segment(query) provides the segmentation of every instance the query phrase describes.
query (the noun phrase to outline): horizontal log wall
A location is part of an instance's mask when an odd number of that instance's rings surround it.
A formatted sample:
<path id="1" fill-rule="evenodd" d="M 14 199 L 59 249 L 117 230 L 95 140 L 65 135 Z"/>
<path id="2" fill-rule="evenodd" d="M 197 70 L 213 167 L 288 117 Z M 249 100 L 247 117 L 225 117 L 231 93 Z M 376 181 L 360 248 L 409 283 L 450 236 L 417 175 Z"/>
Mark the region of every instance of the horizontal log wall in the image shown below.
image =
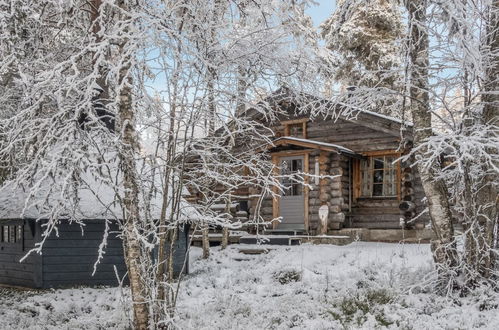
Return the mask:
<path id="1" fill-rule="evenodd" d="M 345 120 L 339 119 L 335 122 L 331 120 L 325 121 L 316 121 L 308 123 L 307 130 L 309 139 L 319 141 L 337 144 L 350 149 L 356 152 L 361 152 L 379 150 L 397 149 L 399 145 L 399 138 L 395 136 L 363 126 L 353 122 L 349 122 Z"/>

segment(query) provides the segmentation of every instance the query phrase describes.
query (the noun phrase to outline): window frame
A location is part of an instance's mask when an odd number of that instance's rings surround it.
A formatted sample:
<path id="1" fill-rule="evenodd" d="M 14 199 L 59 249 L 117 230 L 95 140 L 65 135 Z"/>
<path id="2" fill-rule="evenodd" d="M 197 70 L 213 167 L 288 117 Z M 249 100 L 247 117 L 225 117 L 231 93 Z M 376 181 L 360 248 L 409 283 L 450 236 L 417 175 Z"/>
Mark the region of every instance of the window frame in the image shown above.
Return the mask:
<path id="1" fill-rule="evenodd" d="M 395 198 L 400 200 L 401 178 L 400 170 L 401 172 L 400 162 L 396 161 L 393 165 L 393 168 L 387 167 L 385 157 L 393 157 L 395 160 L 401 156 L 401 152 L 389 151 L 377 151 L 373 152 L 369 152 L 363 153 L 367 161 L 372 162 L 368 167 L 369 175 L 372 177 L 375 171 L 383 170 L 383 178 L 389 170 L 394 170 L 395 192 L 393 195 L 380 195 L 378 196 L 374 195 L 374 185 L 381 185 L 384 189 L 385 182 L 379 183 L 374 183 L 374 178 L 371 178 L 370 190 L 370 194 L 364 194 L 364 185 L 367 183 L 363 182 L 365 178 L 364 173 L 365 168 L 362 165 L 362 160 L 358 160 L 354 166 L 354 199 L 393 199 Z M 374 158 L 383 158 L 384 165 L 382 169 L 374 169 Z"/>
<path id="2" fill-rule="evenodd" d="M 24 245 L 24 222 L 17 220 L 9 220 L 5 221 L 0 221 L 0 245 L 1 249 L 6 248 L 16 248 L 23 249 Z"/>
<path id="3" fill-rule="evenodd" d="M 308 118 L 303 118 L 301 119 L 297 119 L 293 120 L 283 121 L 281 123 L 284 127 L 284 136 L 295 137 L 300 138 L 307 139 L 307 124 L 309 120 Z M 292 136 L 291 133 L 291 127 L 295 126 L 299 126 L 301 125 L 302 132 L 302 136 L 301 137 L 297 136 Z"/>

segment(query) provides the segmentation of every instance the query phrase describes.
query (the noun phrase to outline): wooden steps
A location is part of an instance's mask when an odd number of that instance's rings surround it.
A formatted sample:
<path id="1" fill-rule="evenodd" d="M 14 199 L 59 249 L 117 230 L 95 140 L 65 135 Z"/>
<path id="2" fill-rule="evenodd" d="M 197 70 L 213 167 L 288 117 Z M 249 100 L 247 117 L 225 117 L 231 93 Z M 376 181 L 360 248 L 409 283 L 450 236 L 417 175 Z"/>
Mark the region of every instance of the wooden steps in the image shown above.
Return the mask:
<path id="1" fill-rule="evenodd" d="M 362 223 L 357 222 L 353 222 L 350 227 L 351 228 L 357 228 L 378 229 L 400 229 L 400 226 L 399 221 L 381 221 L 377 222 L 360 222 Z"/>
<path id="2" fill-rule="evenodd" d="M 301 245 L 301 239 L 295 236 L 277 235 L 268 236 L 266 235 L 261 235 L 259 236 L 244 236 L 240 238 L 239 243 L 242 244 L 250 244 L 271 245 Z"/>

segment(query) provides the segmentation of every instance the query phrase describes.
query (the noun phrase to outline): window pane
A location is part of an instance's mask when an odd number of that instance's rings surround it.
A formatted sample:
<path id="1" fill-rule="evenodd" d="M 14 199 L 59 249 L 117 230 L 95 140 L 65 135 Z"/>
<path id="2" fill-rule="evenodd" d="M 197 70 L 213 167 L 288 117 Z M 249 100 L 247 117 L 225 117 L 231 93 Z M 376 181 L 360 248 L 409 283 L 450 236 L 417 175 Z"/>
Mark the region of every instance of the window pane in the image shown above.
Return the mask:
<path id="1" fill-rule="evenodd" d="M 9 226 L 9 231 L 10 233 L 9 238 L 9 242 L 14 243 L 15 241 L 16 234 L 15 231 L 16 227 L 14 226 Z"/>
<path id="2" fill-rule="evenodd" d="M 383 180 L 384 174 L 383 170 L 375 170 L 373 173 L 373 182 L 376 183 L 383 183 Z"/>
<path id="3" fill-rule="evenodd" d="M 16 241 L 18 242 L 22 242 L 23 236 L 23 227 L 21 226 L 17 226 L 17 236 Z"/>
<path id="4" fill-rule="evenodd" d="M 371 195 L 371 188 L 370 184 L 371 180 L 371 174 L 369 170 L 369 160 L 361 160 L 360 162 L 361 178 L 361 196 L 368 197 L 372 196 Z"/>
<path id="5" fill-rule="evenodd" d="M 301 159 L 297 159 L 292 161 L 292 168 L 293 172 L 301 172 L 302 170 L 302 161 Z"/>
<path id="6" fill-rule="evenodd" d="M 374 184 L 373 187 L 373 196 L 383 196 L 383 184 Z"/>
<path id="7" fill-rule="evenodd" d="M 289 126 L 289 128 L 290 136 L 302 138 L 304 136 L 303 131 L 303 126 L 300 122 L 300 124 L 294 124 Z"/>
<path id="8" fill-rule="evenodd" d="M 3 226 L 3 242 L 9 242 L 9 227 L 7 226 Z"/>
<path id="9" fill-rule="evenodd" d="M 387 170 L 388 178 L 385 190 L 386 189 L 385 195 L 390 196 L 396 196 L 395 179 L 396 178 L 395 171 L 392 169 L 388 171 Z"/>
<path id="10" fill-rule="evenodd" d="M 302 194 L 303 188 L 301 184 L 293 184 L 292 191 L 291 195 L 296 196 L 301 196 Z"/>
<path id="11" fill-rule="evenodd" d="M 384 165 L 383 158 L 379 159 L 381 158 L 375 158 L 374 161 L 374 169 L 383 169 L 384 167 Z"/>
<path id="12" fill-rule="evenodd" d="M 396 166 L 392 163 L 395 161 L 395 157 L 391 157 L 392 156 L 388 157 L 385 157 L 385 164 L 386 168 L 392 169 Z"/>

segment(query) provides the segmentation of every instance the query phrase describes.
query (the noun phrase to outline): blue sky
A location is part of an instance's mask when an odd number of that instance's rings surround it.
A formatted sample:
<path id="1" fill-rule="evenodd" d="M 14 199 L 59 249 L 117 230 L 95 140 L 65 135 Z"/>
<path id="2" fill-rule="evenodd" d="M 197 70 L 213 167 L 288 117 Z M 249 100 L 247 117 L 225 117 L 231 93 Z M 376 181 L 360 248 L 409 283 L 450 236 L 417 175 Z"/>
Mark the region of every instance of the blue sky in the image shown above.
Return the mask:
<path id="1" fill-rule="evenodd" d="M 317 26 L 320 24 L 330 16 L 333 12 L 335 7 L 336 1 L 337 0 L 316 0 L 316 1 L 318 5 L 314 6 L 313 6 L 306 11 L 311 17 L 314 21 L 314 25 Z"/>

